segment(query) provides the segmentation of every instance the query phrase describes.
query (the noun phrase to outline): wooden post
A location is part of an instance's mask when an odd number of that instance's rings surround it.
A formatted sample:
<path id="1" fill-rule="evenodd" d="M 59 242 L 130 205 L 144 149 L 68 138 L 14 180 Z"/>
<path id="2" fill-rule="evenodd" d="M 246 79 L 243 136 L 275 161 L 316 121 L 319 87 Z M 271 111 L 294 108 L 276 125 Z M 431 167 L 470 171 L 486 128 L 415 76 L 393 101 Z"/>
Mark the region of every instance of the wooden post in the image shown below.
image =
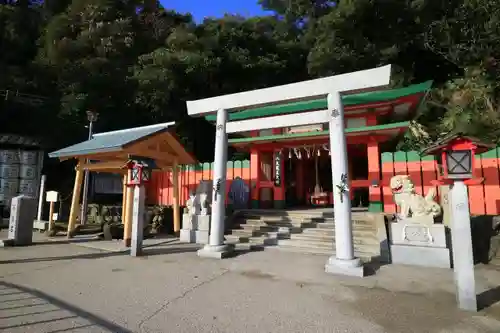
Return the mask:
<path id="1" fill-rule="evenodd" d="M 132 219 L 134 188 L 129 186 L 127 186 L 126 197 L 126 212 L 125 216 L 126 218 L 124 222 L 124 234 L 123 238 L 125 246 L 130 247 L 131 245 L 132 223 Z M 127 181 L 132 178 L 131 177 L 131 170 L 128 170 L 127 175 Z"/>
<path id="2" fill-rule="evenodd" d="M 84 169 L 80 168 L 80 162 L 76 169 L 76 173 L 74 186 L 72 199 L 69 219 L 67 231 L 67 237 L 72 239 L 74 230 L 76 223 L 77 216 L 78 216 L 80 211 L 79 206 L 80 197 L 83 178 L 83 170 Z"/>
<path id="3" fill-rule="evenodd" d="M 179 197 L 179 193 L 178 170 L 178 165 L 177 161 L 175 161 L 172 167 L 172 171 L 173 193 L 173 215 L 174 232 L 176 235 L 179 234 L 181 226 L 180 219 Z"/>
<path id="4" fill-rule="evenodd" d="M 50 202 L 49 209 L 49 226 L 48 228 L 49 232 L 55 229 L 54 226 L 54 218 L 53 220 L 54 208 L 55 202 Z"/>
<path id="5" fill-rule="evenodd" d="M 123 188 L 122 193 L 123 191 L 122 198 L 122 224 L 125 224 L 125 222 L 127 219 L 127 175 L 126 173 L 123 177 Z"/>

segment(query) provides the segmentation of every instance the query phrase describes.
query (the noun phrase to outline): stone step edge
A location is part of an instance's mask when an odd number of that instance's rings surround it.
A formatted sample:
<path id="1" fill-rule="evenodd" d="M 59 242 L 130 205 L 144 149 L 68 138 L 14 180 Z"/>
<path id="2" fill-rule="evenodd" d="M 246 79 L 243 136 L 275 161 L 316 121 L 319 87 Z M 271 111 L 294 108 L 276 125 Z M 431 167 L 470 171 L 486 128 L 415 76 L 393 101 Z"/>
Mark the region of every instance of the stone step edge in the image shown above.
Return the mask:
<path id="1" fill-rule="evenodd" d="M 270 250 L 287 252 L 303 254 L 310 255 L 318 255 L 335 256 L 335 250 L 318 249 L 310 248 L 286 247 L 278 245 L 271 247 L 265 247 L 265 250 Z M 360 258 L 364 262 L 370 262 L 374 258 L 378 256 L 376 254 L 360 252 L 358 251 L 354 251 L 356 257 Z"/>
<path id="2" fill-rule="evenodd" d="M 286 240 L 302 242 L 323 243 L 335 243 L 335 239 L 333 237 L 331 238 L 323 238 L 315 237 L 317 238 L 309 237 L 295 237 L 300 235 L 291 235 L 289 239 Z M 355 237 L 354 239 L 354 243 L 356 244 L 371 245 L 379 245 L 380 241 L 378 239 L 374 238 L 363 238 Z"/>
<path id="3" fill-rule="evenodd" d="M 333 240 L 332 242 L 324 241 L 326 242 L 305 240 L 282 239 L 279 239 L 277 243 L 281 246 L 309 247 L 330 248 L 336 244 Z M 371 244 L 361 243 L 354 241 L 354 248 L 358 248 L 362 247 L 369 248 L 380 249 L 380 243 L 375 243 Z"/>
<path id="4" fill-rule="evenodd" d="M 238 227 L 247 226 L 248 228 L 253 227 L 257 228 L 258 227 L 268 227 L 272 228 L 287 227 L 293 228 L 312 229 L 335 229 L 335 223 L 326 223 L 322 222 L 314 223 L 298 223 L 278 222 L 274 222 L 268 223 L 264 222 L 258 223 L 246 223 L 242 222 L 240 223 L 234 223 L 232 226 L 233 229 Z M 358 229 L 375 230 L 376 226 L 373 224 L 353 224 L 353 229 Z"/>

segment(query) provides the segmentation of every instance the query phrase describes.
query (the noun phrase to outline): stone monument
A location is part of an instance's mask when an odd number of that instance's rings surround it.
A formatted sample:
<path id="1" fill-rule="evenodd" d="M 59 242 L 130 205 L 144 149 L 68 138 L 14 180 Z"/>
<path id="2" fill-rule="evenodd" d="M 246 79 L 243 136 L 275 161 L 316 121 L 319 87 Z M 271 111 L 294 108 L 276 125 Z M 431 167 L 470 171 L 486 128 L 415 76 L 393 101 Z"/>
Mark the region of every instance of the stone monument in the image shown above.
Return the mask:
<path id="1" fill-rule="evenodd" d="M 431 267 L 450 268 L 450 252 L 447 246 L 445 227 L 443 224 L 434 224 L 434 218 L 440 215 L 442 211 L 440 205 L 434 201 L 435 192 L 433 188 L 424 196 L 416 193 L 414 185 L 411 179 L 408 175 L 398 175 L 391 178 L 390 185 L 394 198 L 395 203 L 400 207 L 400 213 L 396 215 L 396 222 L 392 222 L 389 229 L 391 257 L 393 263 Z"/>
<path id="2" fill-rule="evenodd" d="M 212 181 L 202 180 L 199 184 L 195 192 L 190 194 L 190 198 L 188 199 L 185 212 L 183 215 L 182 224 L 182 228 L 180 232 L 180 242 L 203 244 L 208 244 L 209 240 L 209 234 L 211 217 L 210 212 L 213 187 Z"/>
<path id="3" fill-rule="evenodd" d="M 37 204 L 36 199 L 22 195 L 13 198 L 11 202 L 11 213 L 9 222 L 8 239 L 0 242 L 0 246 L 18 246 L 29 245 L 32 243 L 33 223 L 37 213 Z"/>

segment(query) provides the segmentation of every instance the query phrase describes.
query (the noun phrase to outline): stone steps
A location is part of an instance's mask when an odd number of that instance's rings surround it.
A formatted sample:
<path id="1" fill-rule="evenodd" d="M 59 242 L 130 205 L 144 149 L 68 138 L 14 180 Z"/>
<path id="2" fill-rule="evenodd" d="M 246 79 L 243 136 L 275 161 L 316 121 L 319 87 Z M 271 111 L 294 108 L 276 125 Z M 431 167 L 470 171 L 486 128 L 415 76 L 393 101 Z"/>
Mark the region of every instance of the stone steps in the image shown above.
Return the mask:
<path id="1" fill-rule="evenodd" d="M 273 231 L 286 230 L 290 232 L 294 231 L 299 232 L 303 231 L 301 227 L 296 227 L 292 226 L 292 227 L 287 226 L 271 225 L 266 224 L 262 225 L 255 225 L 239 224 L 241 225 L 237 225 L 238 229 L 232 229 L 235 230 L 255 230 L 266 231 L 270 232 Z"/>
<path id="2" fill-rule="evenodd" d="M 334 236 L 329 236 L 309 234 L 301 233 L 303 234 L 294 234 L 290 235 L 290 240 L 306 241 L 331 243 L 334 242 Z M 353 233 L 354 239 L 354 243 L 357 243 L 361 245 L 379 245 L 379 240 L 371 234 L 364 234 L 354 231 Z"/>
<path id="3" fill-rule="evenodd" d="M 333 245 L 331 248 L 316 248 L 308 246 L 289 246 L 277 245 L 279 246 L 266 247 L 266 250 L 271 250 L 287 252 L 295 253 L 316 255 L 333 256 L 335 255 L 335 250 Z M 369 253 L 358 251 L 355 248 L 355 256 L 359 258 L 365 262 L 370 262 L 374 255 L 370 252 Z"/>
<path id="4" fill-rule="evenodd" d="M 322 248 L 333 249 L 335 245 L 335 241 L 331 240 L 331 241 L 316 240 L 308 239 L 281 239 L 276 243 L 281 246 L 289 246 L 287 247 L 294 246 L 301 247 Z M 355 239 L 354 240 L 354 245 L 355 251 L 358 250 L 363 252 L 365 250 L 370 250 L 378 248 L 381 245 L 374 243 L 367 243 L 363 240 Z"/>
<path id="5" fill-rule="evenodd" d="M 335 244 L 334 239 L 335 225 L 333 215 L 320 212 L 294 212 L 278 211 L 270 212 L 248 211 L 238 214 L 233 220 L 233 227 L 226 235 L 226 243 L 235 245 L 249 250 L 254 249 L 271 248 L 286 251 L 305 253 L 330 255 L 334 253 Z M 355 252 L 357 256 L 367 258 L 374 256 L 380 251 L 380 245 L 377 237 L 375 224 L 372 216 L 365 213 L 353 213 L 353 231 Z"/>
<path id="6" fill-rule="evenodd" d="M 317 227 L 313 228 L 304 228 L 301 233 L 297 233 L 298 235 L 302 235 L 314 237 L 326 237 L 333 238 L 335 235 L 335 228 L 326 228 Z M 356 237 L 370 237 L 374 236 L 374 232 L 373 228 L 363 227 L 359 227 L 357 228 L 353 228 L 353 235 Z"/>
<path id="7" fill-rule="evenodd" d="M 265 246 L 276 245 L 280 237 L 276 236 L 265 235 L 257 236 L 243 236 L 225 235 L 226 240 L 225 243 L 228 244 L 250 244 L 260 246 Z"/>

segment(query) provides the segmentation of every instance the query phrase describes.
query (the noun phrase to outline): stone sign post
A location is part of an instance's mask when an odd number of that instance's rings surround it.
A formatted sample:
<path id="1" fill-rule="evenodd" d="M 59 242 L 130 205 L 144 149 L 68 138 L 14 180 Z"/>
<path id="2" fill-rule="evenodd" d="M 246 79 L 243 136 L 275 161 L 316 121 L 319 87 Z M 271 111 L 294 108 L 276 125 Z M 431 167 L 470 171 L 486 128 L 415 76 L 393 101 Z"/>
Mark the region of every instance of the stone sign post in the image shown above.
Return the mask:
<path id="1" fill-rule="evenodd" d="M 33 198 L 21 195 L 13 198 L 11 202 L 11 213 L 9 222 L 8 239 L 3 241 L 2 242 L 2 246 L 17 246 L 30 245 L 32 242 L 33 224 L 37 211 L 37 201 Z"/>

